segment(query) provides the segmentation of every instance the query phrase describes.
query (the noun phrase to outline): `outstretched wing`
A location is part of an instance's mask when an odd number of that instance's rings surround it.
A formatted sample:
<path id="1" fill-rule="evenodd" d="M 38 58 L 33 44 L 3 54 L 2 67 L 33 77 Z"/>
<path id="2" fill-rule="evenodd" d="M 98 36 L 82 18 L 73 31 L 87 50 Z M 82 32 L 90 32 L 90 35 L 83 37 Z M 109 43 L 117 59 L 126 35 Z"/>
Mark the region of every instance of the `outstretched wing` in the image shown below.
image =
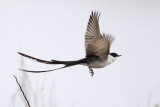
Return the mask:
<path id="1" fill-rule="evenodd" d="M 94 41 L 93 39 L 91 43 L 89 43 L 86 49 L 86 57 L 88 57 L 94 55 L 98 56 L 102 59 L 107 59 L 108 55 L 110 52 L 110 48 L 112 41 L 113 43 L 114 37 L 110 36 L 112 35 L 107 35 L 103 34 L 103 36 L 100 36 L 94 39 Z"/>
<path id="2" fill-rule="evenodd" d="M 89 43 L 92 41 L 94 40 L 92 39 L 94 39 L 101 36 L 99 26 L 99 20 L 100 14 L 97 12 L 95 10 L 94 14 L 92 10 L 92 14 L 90 16 L 89 23 L 88 21 L 87 29 L 85 35 L 85 50 L 87 48 Z"/>

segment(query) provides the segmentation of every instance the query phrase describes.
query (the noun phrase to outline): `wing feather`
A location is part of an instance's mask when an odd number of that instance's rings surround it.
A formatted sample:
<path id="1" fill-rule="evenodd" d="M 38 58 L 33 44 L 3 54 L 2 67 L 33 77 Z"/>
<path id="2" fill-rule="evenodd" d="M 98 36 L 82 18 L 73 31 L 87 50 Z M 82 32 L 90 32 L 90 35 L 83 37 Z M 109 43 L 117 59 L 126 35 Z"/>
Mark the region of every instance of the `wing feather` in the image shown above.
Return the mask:
<path id="1" fill-rule="evenodd" d="M 97 37 L 98 37 L 102 34 L 100 34 L 99 24 L 99 20 L 100 14 L 97 12 L 95 10 L 94 14 L 92 10 L 92 14 L 90 16 L 89 23 L 88 21 L 87 29 L 85 35 L 85 48 L 87 48 L 88 44 L 94 39 Z"/>
<path id="2" fill-rule="evenodd" d="M 114 37 L 108 34 L 108 35 L 103 34 L 103 36 L 98 37 L 94 39 L 91 43 L 88 44 L 86 51 L 86 57 L 90 57 L 88 56 L 94 55 L 98 56 L 102 59 L 107 59 L 108 55 L 110 52 L 110 47 L 114 39 Z"/>
<path id="3" fill-rule="evenodd" d="M 87 29 L 85 35 L 85 41 L 86 57 L 87 57 L 95 55 L 100 57 L 102 59 L 107 59 L 108 55 L 110 52 L 110 48 L 111 44 L 114 39 L 114 37 L 112 37 L 112 36 L 108 34 L 108 35 L 103 34 L 103 35 L 100 34 L 99 21 L 100 14 L 99 13 L 95 11 L 94 13 L 92 10 L 92 14 L 90 16 L 89 23 L 88 21 Z"/>

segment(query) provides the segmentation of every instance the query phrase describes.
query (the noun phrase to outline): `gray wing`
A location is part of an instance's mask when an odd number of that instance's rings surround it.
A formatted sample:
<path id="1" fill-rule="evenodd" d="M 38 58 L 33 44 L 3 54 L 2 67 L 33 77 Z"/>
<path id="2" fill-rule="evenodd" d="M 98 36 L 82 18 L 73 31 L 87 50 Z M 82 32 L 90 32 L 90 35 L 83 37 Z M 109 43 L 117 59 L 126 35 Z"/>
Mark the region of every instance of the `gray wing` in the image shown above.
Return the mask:
<path id="1" fill-rule="evenodd" d="M 85 50 L 87 48 L 89 43 L 92 41 L 94 40 L 92 39 L 94 39 L 101 36 L 99 26 L 99 20 L 100 14 L 97 12 L 95 10 L 94 14 L 92 10 L 92 14 L 90 16 L 89 23 L 88 21 L 87 29 L 85 35 Z"/>
<path id="2" fill-rule="evenodd" d="M 114 37 L 112 37 L 112 36 L 108 34 L 108 35 L 103 34 L 103 36 L 101 36 L 95 39 L 90 43 L 88 45 L 86 49 L 86 57 L 88 57 L 92 55 L 94 55 L 98 56 L 102 59 L 107 59 L 108 57 L 109 52 L 110 54 L 110 47 L 114 39 Z"/>

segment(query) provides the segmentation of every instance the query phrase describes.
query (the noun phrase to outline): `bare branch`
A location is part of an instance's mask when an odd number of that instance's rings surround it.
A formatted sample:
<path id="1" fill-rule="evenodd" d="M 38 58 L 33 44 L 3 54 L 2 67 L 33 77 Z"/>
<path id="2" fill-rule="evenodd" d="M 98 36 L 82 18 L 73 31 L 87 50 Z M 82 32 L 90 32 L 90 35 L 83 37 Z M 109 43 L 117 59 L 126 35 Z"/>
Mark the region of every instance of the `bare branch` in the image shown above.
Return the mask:
<path id="1" fill-rule="evenodd" d="M 12 76 L 14 76 L 19 87 L 21 92 L 22 92 L 23 95 L 28 105 L 28 107 L 31 107 L 29 102 L 21 86 L 19 82 L 18 81 L 17 77 L 14 75 Z"/>

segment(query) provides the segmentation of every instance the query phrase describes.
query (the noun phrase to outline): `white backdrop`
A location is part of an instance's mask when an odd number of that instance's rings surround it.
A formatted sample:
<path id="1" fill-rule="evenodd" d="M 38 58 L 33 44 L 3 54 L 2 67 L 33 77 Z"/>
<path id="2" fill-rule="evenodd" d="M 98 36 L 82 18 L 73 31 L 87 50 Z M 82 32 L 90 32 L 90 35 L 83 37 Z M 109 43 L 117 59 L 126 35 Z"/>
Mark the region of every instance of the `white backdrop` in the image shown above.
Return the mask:
<path id="1" fill-rule="evenodd" d="M 16 92 L 18 97 L 15 100 L 15 105 L 23 107 L 25 105 L 22 101 L 23 97 L 19 91 L 17 94 L 18 87 L 12 75 L 15 74 L 18 78 L 20 83 L 26 81 L 25 87 L 27 87 L 26 91 L 31 94 L 37 93 L 31 90 L 31 85 L 35 90 L 39 90 L 40 86 L 45 91 L 43 96 L 45 106 L 46 107 L 51 106 L 46 102 L 48 101 L 52 102 L 55 107 L 148 107 L 155 107 L 155 104 L 160 104 L 160 68 L 159 64 L 160 56 L 160 9 L 160 0 L 132 0 L 128 1 L 122 0 L 117 1 L 113 0 L 66 0 L 10 0 L 0 0 L 0 50 L 1 48 L 0 63 L 1 72 L 0 81 L 1 86 L 0 91 L 0 106 L 4 107 L 8 106 L 13 107 L 13 99 Z M 87 67 L 81 66 L 76 66 L 49 73 L 35 74 L 24 74 L 17 69 L 22 68 L 33 70 L 40 70 L 53 69 L 59 67 L 59 66 L 48 65 L 40 64 L 34 61 L 24 58 L 23 59 L 16 53 L 19 51 L 36 57 L 48 60 L 52 59 L 65 60 L 76 60 L 85 57 L 84 42 L 84 36 L 89 18 L 92 10 L 97 10 L 101 13 L 100 20 L 100 26 L 101 32 L 110 33 L 116 38 L 111 48 L 111 51 L 123 55 L 116 62 L 102 69 L 94 69 L 95 73 L 94 77 L 91 78 Z M 31 96 L 29 99 L 32 104 L 35 102 L 33 97 L 41 98 L 43 93 L 39 93 L 35 96 Z M 38 107 L 44 107 L 44 105 L 39 104 L 42 99 L 37 99 Z M 46 97 L 47 93 L 54 98 Z M 49 88 L 54 92 L 50 93 Z M 21 63 L 23 60 L 23 66 Z"/>

